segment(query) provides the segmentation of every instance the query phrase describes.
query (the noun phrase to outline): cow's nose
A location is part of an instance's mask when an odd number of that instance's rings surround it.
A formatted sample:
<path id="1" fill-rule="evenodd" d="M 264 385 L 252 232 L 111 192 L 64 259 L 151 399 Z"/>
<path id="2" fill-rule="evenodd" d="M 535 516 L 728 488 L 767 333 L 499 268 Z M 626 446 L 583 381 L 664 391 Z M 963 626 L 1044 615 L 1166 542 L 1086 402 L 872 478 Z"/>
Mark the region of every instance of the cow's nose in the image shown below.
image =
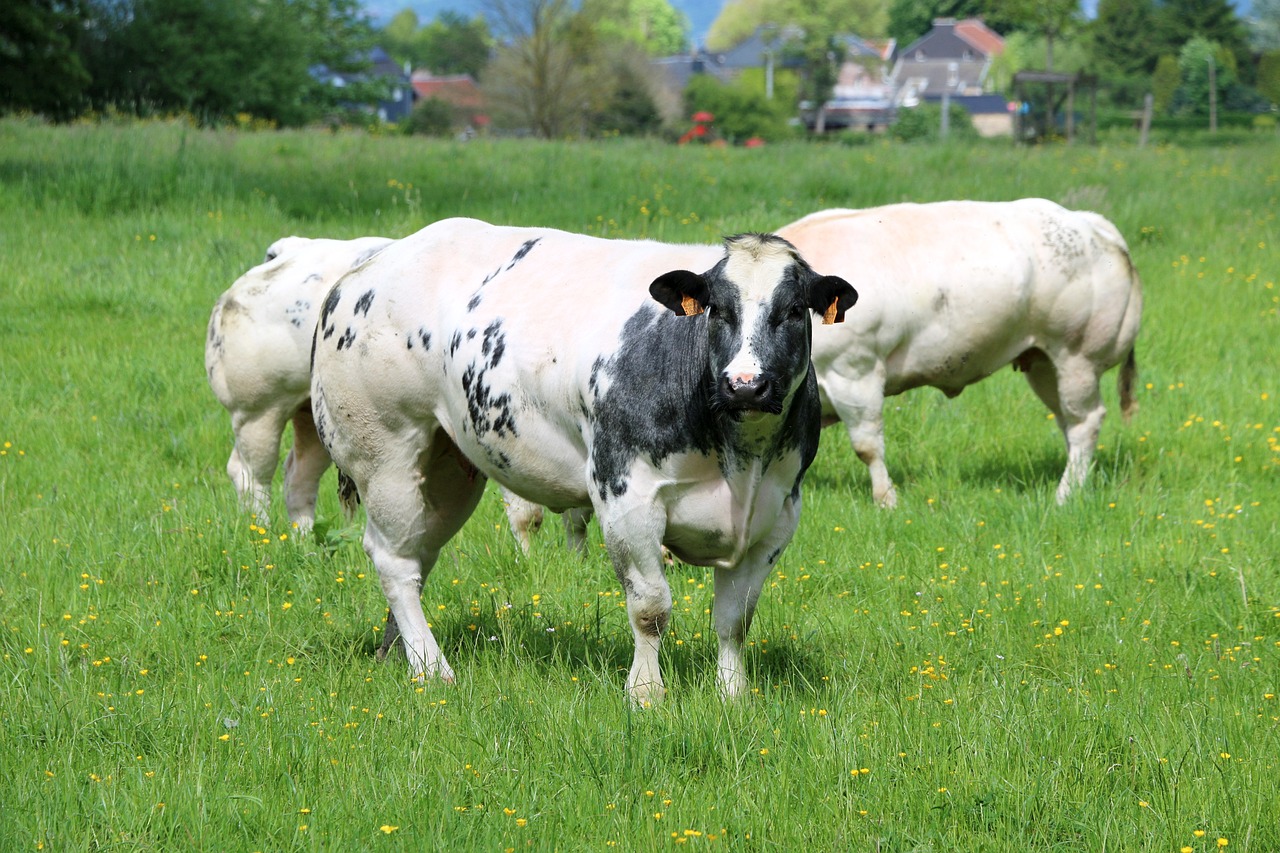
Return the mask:
<path id="1" fill-rule="evenodd" d="M 731 376 L 725 374 L 722 378 L 722 391 L 725 397 L 737 404 L 750 405 L 756 404 L 768 397 L 771 385 L 768 377 L 763 374 L 738 374 Z"/>

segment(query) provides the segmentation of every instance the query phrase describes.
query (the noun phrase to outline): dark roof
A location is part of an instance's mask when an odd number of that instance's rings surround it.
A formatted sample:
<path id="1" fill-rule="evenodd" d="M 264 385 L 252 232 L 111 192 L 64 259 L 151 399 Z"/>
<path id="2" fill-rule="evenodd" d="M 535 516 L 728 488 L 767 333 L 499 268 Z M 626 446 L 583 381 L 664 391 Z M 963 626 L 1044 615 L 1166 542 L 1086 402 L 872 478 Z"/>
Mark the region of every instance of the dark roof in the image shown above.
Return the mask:
<path id="1" fill-rule="evenodd" d="M 973 115 L 984 114 L 1003 114 L 1009 112 L 1008 103 L 1003 96 L 996 94 L 985 94 L 981 95 L 954 95 L 950 97 L 949 102 L 960 106 Z M 922 100 L 932 103 L 940 102 L 941 94 L 932 95 L 926 94 Z"/>

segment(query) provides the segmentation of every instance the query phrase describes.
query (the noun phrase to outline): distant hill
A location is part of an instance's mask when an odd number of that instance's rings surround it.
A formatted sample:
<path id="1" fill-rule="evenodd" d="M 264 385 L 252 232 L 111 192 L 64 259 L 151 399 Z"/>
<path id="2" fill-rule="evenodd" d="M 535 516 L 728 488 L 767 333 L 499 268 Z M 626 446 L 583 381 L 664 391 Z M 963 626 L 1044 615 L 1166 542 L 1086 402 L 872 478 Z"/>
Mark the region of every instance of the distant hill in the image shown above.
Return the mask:
<path id="1" fill-rule="evenodd" d="M 426 22 L 435 19 L 442 11 L 451 10 L 470 18 L 481 13 L 481 0 L 364 0 L 363 6 L 373 19 L 376 25 L 383 25 L 405 8 L 410 8 L 417 14 L 420 21 Z M 670 0 L 674 8 L 683 13 L 689 18 L 691 26 L 691 38 L 699 45 L 704 43 L 709 30 L 726 0 Z"/>

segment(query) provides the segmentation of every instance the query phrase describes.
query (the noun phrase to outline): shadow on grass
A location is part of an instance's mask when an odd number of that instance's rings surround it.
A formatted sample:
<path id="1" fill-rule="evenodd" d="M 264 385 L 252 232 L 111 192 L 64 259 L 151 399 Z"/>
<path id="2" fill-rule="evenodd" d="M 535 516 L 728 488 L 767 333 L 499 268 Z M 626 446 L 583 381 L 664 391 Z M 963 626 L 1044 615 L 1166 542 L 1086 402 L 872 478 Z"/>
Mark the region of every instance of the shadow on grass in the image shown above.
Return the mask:
<path id="1" fill-rule="evenodd" d="M 448 615 L 432 619 L 432 629 L 447 659 L 457 667 L 463 664 L 484 665 L 485 659 L 531 667 L 551 680 L 579 674 L 624 683 L 632 661 L 634 646 L 630 628 L 621 607 L 616 615 L 601 607 L 593 607 L 574 624 L 565 619 L 565 613 L 543 612 L 531 606 L 492 609 L 483 615 Z M 749 633 L 745 653 L 750 688 L 803 696 L 816 692 L 825 675 L 818 657 L 791 639 L 771 638 L 767 649 Z M 662 672 L 668 687 L 710 689 L 716 678 L 718 641 L 709 626 L 700 630 L 701 637 L 692 637 L 694 626 L 677 616 L 675 628 L 664 637 L 660 653 Z M 380 641 L 363 633 L 349 636 L 352 652 L 372 658 L 376 656 Z M 402 645 L 398 640 L 384 661 L 384 665 L 402 667 L 405 660 Z"/>

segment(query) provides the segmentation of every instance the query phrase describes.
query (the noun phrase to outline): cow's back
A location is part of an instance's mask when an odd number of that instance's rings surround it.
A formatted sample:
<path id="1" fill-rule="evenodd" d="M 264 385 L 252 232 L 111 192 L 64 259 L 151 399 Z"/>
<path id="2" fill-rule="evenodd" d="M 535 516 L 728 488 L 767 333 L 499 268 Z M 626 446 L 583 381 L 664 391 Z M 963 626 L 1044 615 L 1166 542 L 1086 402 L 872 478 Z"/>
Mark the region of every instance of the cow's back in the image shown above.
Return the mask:
<path id="1" fill-rule="evenodd" d="M 845 277 L 857 287 L 862 299 L 844 327 L 815 339 L 814 362 L 820 381 L 830 369 L 859 375 L 883 365 L 885 392 L 891 395 L 926 383 L 954 393 L 1000 368 L 1024 351 L 1090 335 L 1117 337 L 1116 321 L 1095 315 L 1099 298 L 1128 284 L 1111 269 L 1129 271 L 1124 245 L 1095 224 L 1102 217 L 1070 211 L 1044 199 L 1025 199 L 1012 202 L 956 201 L 819 212 L 778 230 L 815 265 Z"/>

